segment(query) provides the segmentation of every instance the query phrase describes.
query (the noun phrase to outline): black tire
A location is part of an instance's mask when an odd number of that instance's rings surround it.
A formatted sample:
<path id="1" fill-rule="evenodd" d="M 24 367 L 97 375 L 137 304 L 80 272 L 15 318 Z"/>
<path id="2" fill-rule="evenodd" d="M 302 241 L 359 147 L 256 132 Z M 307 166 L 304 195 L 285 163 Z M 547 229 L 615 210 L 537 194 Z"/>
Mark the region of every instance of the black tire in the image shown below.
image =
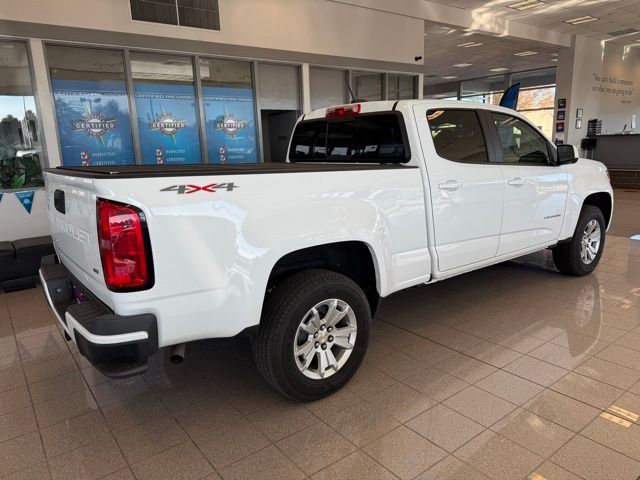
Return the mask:
<path id="1" fill-rule="evenodd" d="M 259 370 L 267 382 L 274 388 L 289 398 L 301 401 L 313 401 L 324 397 L 336 391 L 346 384 L 360 366 L 368 346 L 371 316 L 367 298 L 359 286 L 349 278 L 331 271 L 315 269 L 294 274 L 275 287 L 266 297 L 259 332 L 252 340 L 254 359 Z M 298 327 L 312 307 L 328 299 L 338 299 L 348 303 L 355 316 L 357 330 L 354 347 L 346 361 L 336 372 L 323 379 L 312 379 L 304 375 L 297 366 L 293 351 L 294 343 Z"/>
<path id="2" fill-rule="evenodd" d="M 604 217 L 600 209 L 594 206 L 588 205 L 583 207 L 574 235 L 569 242 L 558 245 L 553 248 L 553 258 L 555 266 L 561 273 L 576 276 L 584 276 L 594 271 L 599 262 L 604 249 L 606 233 L 606 225 Z M 587 225 L 592 220 L 596 220 L 599 224 L 601 235 L 601 239 L 598 251 L 594 259 L 589 263 L 585 263 L 581 257 L 581 245 L 583 233 Z"/>

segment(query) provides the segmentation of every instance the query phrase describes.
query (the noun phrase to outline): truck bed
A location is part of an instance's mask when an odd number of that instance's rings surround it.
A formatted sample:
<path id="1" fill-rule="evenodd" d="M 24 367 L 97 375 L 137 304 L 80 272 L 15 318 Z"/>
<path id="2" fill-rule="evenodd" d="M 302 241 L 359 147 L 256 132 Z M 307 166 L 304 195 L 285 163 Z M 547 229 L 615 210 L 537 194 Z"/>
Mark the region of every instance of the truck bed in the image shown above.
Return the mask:
<path id="1" fill-rule="evenodd" d="M 114 166 L 62 167 L 50 168 L 45 171 L 54 174 L 90 178 L 138 178 L 225 175 L 284 173 L 301 173 L 362 170 L 399 169 L 417 168 L 399 164 L 357 163 L 259 163 L 257 164 L 206 164 L 184 165 L 148 165 Z"/>

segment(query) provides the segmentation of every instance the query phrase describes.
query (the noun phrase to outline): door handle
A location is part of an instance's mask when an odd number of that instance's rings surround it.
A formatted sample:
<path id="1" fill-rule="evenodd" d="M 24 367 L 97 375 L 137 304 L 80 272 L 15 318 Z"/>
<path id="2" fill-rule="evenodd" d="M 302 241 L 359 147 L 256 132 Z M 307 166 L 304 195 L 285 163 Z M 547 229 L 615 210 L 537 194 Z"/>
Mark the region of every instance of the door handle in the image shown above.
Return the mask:
<path id="1" fill-rule="evenodd" d="M 506 183 L 511 186 L 520 187 L 526 184 L 526 180 L 520 177 L 516 177 L 511 179 Z"/>
<path id="2" fill-rule="evenodd" d="M 463 185 L 462 183 L 456 180 L 449 180 L 440 184 L 439 183 L 438 188 L 442 190 L 453 191 L 460 189 Z"/>

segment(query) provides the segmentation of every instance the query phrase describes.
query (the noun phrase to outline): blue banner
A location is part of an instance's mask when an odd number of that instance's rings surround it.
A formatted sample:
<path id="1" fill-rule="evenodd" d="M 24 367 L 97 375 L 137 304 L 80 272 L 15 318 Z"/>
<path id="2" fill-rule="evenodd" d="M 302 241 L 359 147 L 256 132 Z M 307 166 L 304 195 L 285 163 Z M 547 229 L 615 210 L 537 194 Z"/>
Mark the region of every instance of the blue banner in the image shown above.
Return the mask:
<path id="1" fill-rule="evenodd" d="M 142 163 L 147 164 L 192 164 L 201 162 L 201 154 L 196 109 L 195 90 L 193 85 L 183 84 L 134 82 L 136 111 L 138 119 L 138 126 L 142 157 Z"/>
<path id="2" fill-rule="evenodd" d="M 258 161 L 257 150 L 255 116 L 253 92 L 251 88 L 235 88 L 203 86 L 202 90 L 203 96 L 209 159 L 209 163 L 254 163 Z"/>
<path id="3" fill-rule="evenodd" d="M 20 192 L 15 192 L 16 196 L 20 202 L 29 214 L 31 213 L 34 195 L 36 191 L 24 191 Z"/>
<path id="4" fill-rule="evenodd" d="M 128 99 L 125 82 L 118 80 L 57 80 L 52 80 L 52 86 L 64 165 L 71 166 L 106 165 L 118 165 L 135 164 L 131 130 Z"/>

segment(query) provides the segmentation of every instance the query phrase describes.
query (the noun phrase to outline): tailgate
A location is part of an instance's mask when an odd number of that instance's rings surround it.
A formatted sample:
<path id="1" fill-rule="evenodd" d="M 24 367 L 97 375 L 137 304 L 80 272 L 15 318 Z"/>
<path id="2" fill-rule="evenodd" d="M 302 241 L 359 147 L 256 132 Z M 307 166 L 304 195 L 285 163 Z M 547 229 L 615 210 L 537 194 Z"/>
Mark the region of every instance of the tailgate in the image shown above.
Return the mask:
<path id="1" fill-rule="evenodd" d="M 108 291 L 105 285 L 97 239 L 96 204 L 96 197 L 92 179 L 60 175 L 47 172 L 45 178 L 47 202 L 50 228 L 56 252 L 60 260 L 70 272 L 75 277 L 105 303 L 110 306 Z"/>

